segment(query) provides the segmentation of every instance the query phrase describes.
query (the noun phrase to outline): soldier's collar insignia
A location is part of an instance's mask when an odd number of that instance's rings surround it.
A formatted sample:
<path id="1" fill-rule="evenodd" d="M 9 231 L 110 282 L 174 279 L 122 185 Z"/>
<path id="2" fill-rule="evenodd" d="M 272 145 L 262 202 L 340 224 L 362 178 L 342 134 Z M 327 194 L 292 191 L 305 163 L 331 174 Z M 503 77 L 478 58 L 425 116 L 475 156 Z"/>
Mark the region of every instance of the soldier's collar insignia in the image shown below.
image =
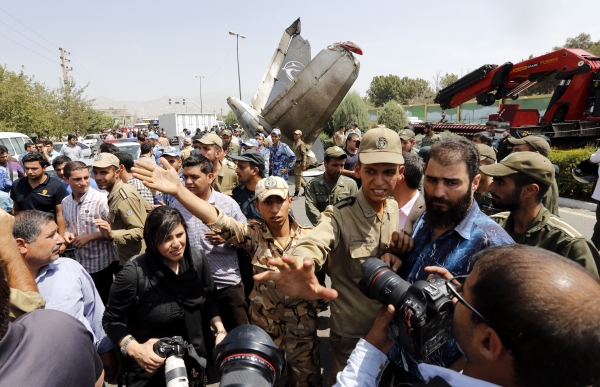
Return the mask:
<path id="1" fill-rule="evenodd" d="M 377 149 L 383 149 L 387 148 L 388 142 L 387 144 L 387 140 L 383 137 L 380 137 L 377 142 Z"/>

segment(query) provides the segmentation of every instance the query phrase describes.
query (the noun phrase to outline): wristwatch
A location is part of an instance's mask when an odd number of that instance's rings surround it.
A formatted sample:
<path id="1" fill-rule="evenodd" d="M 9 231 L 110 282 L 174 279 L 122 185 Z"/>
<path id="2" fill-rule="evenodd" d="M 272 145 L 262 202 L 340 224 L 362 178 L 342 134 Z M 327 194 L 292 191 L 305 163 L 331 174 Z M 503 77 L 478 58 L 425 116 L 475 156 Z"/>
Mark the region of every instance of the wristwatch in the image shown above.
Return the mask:
<path id="1" fill-rule="evenodd" d="M 126 357 L 128 356 L 126 352 L 126 348 L 131 341 L 135 340 L 133 336 L 130 336 L 124 343 L 120 348 L 121 353 Z"/>

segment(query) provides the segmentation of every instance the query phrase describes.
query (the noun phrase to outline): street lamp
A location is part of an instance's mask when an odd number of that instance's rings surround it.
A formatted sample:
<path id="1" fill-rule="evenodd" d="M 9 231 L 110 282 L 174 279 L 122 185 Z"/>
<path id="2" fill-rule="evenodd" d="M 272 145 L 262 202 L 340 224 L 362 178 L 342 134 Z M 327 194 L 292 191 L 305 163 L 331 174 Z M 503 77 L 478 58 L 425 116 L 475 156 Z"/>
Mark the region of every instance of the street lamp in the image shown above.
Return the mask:
<path id="1" fill-rule="evenodd" d="M 236 37 L 236 44 L 237 58 L 238 72 L 239 92 L 240 101 L 242 100 L 241 91 L 241 81 L 240 76 L 239 57 L 239 38 L 241 37 L 242 39 L 246 38 L 246 36 L 235 33 L 236 32 L 229 31 L 230 36 L 231 35 L 235 35 Z"/>
<path id="2" fill-rule="evenodd" d="M 205 76 L 195 75 L 195 77 L 199 79 L 200 89 L 200 104 L 201 114 L 203 113 L 202 104 L 202 89 L 201 85 L 202 83 L 201 79 L 206 77 Z"/>

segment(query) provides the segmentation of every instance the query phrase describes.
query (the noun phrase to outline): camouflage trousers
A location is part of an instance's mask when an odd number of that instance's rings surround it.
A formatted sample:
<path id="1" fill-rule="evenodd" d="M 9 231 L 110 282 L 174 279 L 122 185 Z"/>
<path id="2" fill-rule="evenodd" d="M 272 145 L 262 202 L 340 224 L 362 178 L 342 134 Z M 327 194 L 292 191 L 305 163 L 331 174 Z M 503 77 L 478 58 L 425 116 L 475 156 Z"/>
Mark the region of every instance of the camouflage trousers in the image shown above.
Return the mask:
<path id="1" fill-rule="evenodd" d="M 293 170 L 295 179 L 295 192 L 299 192 L 301 187 L 305 187 L 307 185 L 306 184 L 302 176 L 302 163 L 296 163 Z"/>
<path id="2" fill-rule="evenodd" d="M 250 323 L 264 329 L 278 346 L 286 352 L 287 362 L 286 370 L 278 382 L 277 386 L 322 386 L 320 361 L 319 342 L 317 336 L 318 319 L 315 301 L 308 301 L 297 298 L 288 297 L 278 290 L 272 281 L 256 282 L 250 295 L 249 316 Z"/>

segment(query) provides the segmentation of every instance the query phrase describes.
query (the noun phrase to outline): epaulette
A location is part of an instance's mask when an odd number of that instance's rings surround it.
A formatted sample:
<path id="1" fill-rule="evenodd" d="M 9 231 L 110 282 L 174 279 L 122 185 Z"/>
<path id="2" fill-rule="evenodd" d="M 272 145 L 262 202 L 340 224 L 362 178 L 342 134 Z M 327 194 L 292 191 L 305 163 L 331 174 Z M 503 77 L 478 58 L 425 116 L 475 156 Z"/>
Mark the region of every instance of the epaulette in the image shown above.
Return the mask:
<path id="1" fill-rule="evenodd" d="M 126 191 L 122 188 L 120 188 L 119 191 L 119 193 L 123 200 L 124 200 L 128 198 L 128 195 Z"/>
<path id="2" fill-rule="evenodd" d="M 352 206 L 355 203 L 356 199 L 355 197 L 349 197 L 339 201 L 332 205 L 335 207 L 339 209 L 341 209 L 348 206 Z"/>
<path id="3" fill-rule="evenodd" d="M 506 212 L 502 212 L 494 214 L 489 217 L 494 218 L 507 219 L 510 215 L 511 213 L 507 211 Z"/>

